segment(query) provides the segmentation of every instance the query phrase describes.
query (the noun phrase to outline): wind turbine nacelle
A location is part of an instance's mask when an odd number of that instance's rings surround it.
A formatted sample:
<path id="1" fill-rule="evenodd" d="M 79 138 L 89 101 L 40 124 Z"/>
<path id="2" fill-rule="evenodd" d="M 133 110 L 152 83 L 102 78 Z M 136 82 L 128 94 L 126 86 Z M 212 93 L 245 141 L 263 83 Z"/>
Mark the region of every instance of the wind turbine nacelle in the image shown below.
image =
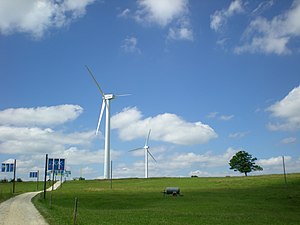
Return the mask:
<path id="1" fill-rule="evenodd" d="M 104 96 L 105 100 L 110 100 L 115 98 L 115 95 L 111 94 L 105 94 Z"/>

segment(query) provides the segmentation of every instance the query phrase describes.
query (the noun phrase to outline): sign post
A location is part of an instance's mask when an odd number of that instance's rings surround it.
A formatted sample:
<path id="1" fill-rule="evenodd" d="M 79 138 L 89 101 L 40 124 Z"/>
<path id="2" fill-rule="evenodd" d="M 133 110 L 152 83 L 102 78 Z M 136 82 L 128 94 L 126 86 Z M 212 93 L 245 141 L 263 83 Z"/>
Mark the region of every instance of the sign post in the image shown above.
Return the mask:
<path id="1" fill-rule="evenodd" d="M 284 175 L 285 185 L 287 185 L 286 171 L 285 167 L 285 163 L 284 156 L 282 156 L 283 164 L 283 169 Z"/>
<path id="2" fill-rule="evenodd" d="M 48 154 L 46 154 L 45 167 L 44 182 L 44 199 L 46 199 L 46 183 L 47 173 L 48 159 Z"/>
<path id="3" fill-rule="evenodd" d="M 37 172 L 30 172 L 29 177 L 32 178 L 38 178 L 36 179 L 37 185 L 37 191 L 38 189 L 39 175 L 39 171 L 35 171 Z"/>
<path id="4" fill-rule="evenodd" d="M 15 189 L 16 175 L 16 158 L 14 161 L 14 165 L 12 166 L 12 164 L 10 164 L 10 167 L 13 167 L 13 169 L 14 173 L 13 184 L 13 193 L 15 193 Z M 11 171 L 11 168 L 10 169 Z"/>
<path id="5" fill-rule="evenodd" d="M 1 168 L 1 172 L 5 172 L 3 173 L 9 172 L 13 172 L 13 184 L 12 193 L 15 193 L 15 189 L 16 175 L 16 159 L 14 159 L 14 163 L 9 162 L 11 163 L 6 162 L 2 163 Z"/>

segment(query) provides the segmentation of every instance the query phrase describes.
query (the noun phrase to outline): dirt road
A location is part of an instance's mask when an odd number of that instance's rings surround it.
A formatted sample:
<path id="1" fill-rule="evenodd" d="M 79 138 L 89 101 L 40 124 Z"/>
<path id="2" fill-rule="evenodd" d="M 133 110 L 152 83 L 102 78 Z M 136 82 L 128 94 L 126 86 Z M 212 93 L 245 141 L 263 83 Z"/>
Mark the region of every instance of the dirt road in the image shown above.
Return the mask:
<path id="1" fill-rule="evenodd" d="M 40 214 L 34 206 L 31 201 L 32 198 L 40 192 L 28 192 L 30 193 L 25 193 L 14 197 L 0 204 L 0 225 L 48 225 L 48 224 Z M 58 188 L 60 186 L 60 182 L 56 182 L 54 185 L 54 190 Z M 46 190 L 51 192 L 52 187 Z"/>
<path id="2" fill-rule="evenodd" d="M 0 204 L 0 224 L 7 225 L 28 225 L 46 225 L 48 224 L 40 214 L 34 206 L 31 201 L 31 199 L 39 192 L 28 192 L 30 193 L 25 193 L 17 196 L 6 201 Z"/>

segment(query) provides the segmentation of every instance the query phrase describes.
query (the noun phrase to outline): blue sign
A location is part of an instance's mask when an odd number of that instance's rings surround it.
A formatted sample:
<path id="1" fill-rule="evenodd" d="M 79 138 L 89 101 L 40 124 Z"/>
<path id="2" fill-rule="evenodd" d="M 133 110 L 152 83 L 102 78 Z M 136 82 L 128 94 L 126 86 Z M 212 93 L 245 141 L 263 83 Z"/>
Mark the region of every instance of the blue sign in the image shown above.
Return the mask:
<path id="1" fill-rule="evenodd" d="M 38 176 L 38 172 L 30 172 L 29 177 L 32 178 L 37 178 Z"/>
<path id="2" fill-rule="evenodd" d="M 9 172 L 13 172 L 14 170 L 14 164 L 10 164 L 9 168 Z"/>
<path id="3" fill-rule="evenodd" d="M 61 171 L 65 170 L 65 159 L 61 159 L 55 158 L 56 159 L 50 158 L 48 160 L 48 170 L 50 171 L 54 171 L 52 170 L 56 171 L 60 170 Z"/>
<path id="4" fill-rule="evenodd" d="M 53 169 L 53 158 L 49 158 L 48 163 L 48 170 L 52 171 Z"/>
<path id="5" fill-rule="evenodd" d="M 64 171 L 65 169 L 65 159 L 60 159 L 60 163 L 59 167 L 61 167 L 58 169 Z"/>
<path id="6" fill-rule="evenodd" d="M 14 170 L 14 164 L 12 163 L 2 163 L 1 172 L 13 172 Z"/>
<path id="7" fill-rule="evenodd" d="M 59 170 L 59 159 L 54 159 L 54 168 L 55 172 L 57 170 Z"/>

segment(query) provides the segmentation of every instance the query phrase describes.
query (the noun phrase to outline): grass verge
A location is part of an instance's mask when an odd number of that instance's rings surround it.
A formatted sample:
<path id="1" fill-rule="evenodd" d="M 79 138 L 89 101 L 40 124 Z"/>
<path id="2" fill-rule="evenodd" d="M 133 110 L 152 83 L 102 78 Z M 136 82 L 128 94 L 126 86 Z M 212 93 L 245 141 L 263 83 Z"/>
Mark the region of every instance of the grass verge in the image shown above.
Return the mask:
<path id="1" fill-rule="evenodd" d="M 38 190 L 42 190 L 44 186 L 44 183 L 39 181 L 38 188 L 37 190 L 37 183 L 35 182 L 16 182 L 15 185 L 15 193 L 13 193 L 13 183 L 11 182 L 7 182 L 9 183 L 0 183 L 0 202 L 2 202 L 10 198 L 15 196 L 26 192 L 33 192 Z M 48 185 L 49 187 L 49 184 Z"/>
<path id="2" fill-rule="evenodd" d="M 265 224 L 279 225 L 286 224 L 299 224 L 300 218 L 300 174 L 288 174 L 288 186 L 285 185 L 282 175 L 246 177 L 211 178 L 163 178 L 141 179 L 122 179 L 113 181 L 113 186 L 111 190 L 109 181 L 70 181 L 64 184 L 62 188 L 52 193 L 50 208 L 50 192 L 45 201 L 38 196 L 33 200 L 38 209 L 50 224 L 73 224 L 74 197 L 79 198 L 77 220 L 77 224 L 129 225 L 142 224 L 155 225 L 172 224 L 176 225 L 211 224 L 244 224 L 258 225 Z M 179 186 L 183 195 L 179 197 L 163 196 L 162 192 L 164 188 L 170 186 Z"/>

